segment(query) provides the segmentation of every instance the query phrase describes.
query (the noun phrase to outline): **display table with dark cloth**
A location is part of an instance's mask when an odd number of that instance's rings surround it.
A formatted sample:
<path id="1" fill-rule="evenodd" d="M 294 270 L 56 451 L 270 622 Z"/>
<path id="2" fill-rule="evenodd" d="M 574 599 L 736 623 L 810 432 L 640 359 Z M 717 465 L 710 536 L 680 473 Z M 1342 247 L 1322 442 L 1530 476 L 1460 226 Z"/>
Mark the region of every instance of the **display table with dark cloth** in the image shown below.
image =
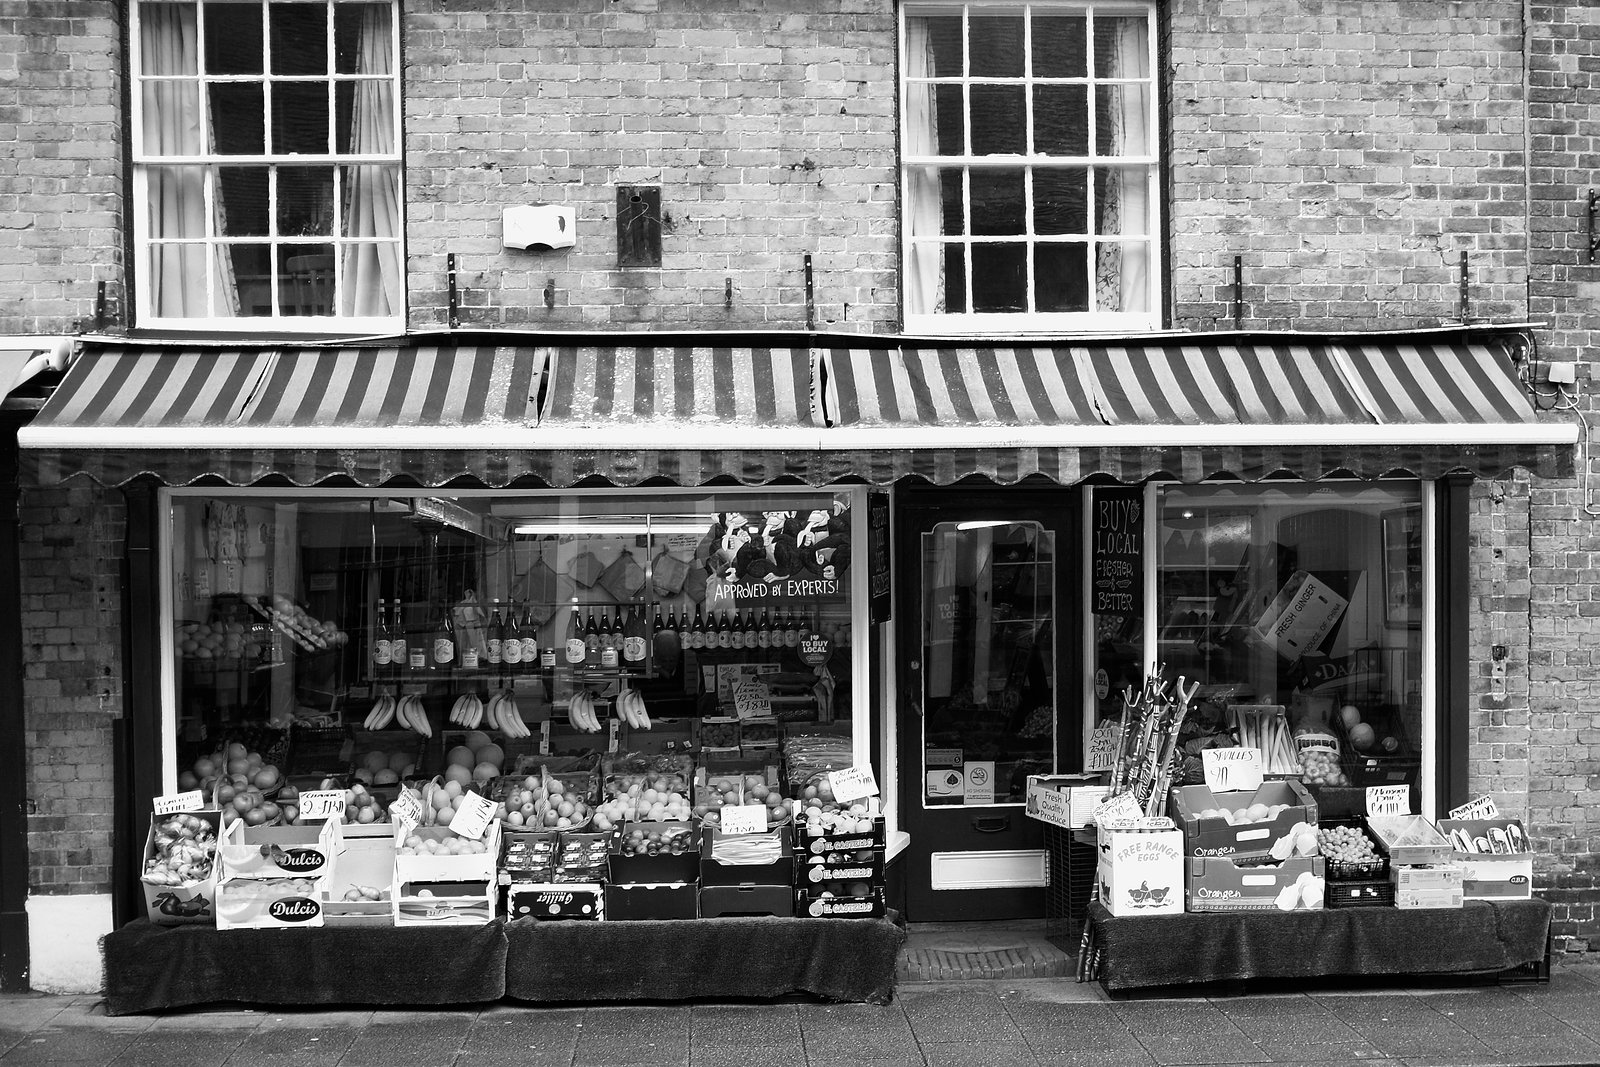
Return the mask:
<path id="1" fill-rule="evenodd" d="M 219 1002 L 272 1005 L 377 1005 L 479 1003 L 501 999 L 505 990 L 507 943 L 503 921 L 479 926 L 351 926 L 308 929 L 253 929 L 220 931 L 211 925 L 163 927 L 141 918 L 101 938 L 106 1013 L 116 1015 Z M 394 976 L 425 960 L 428 980 L 397 983 Z"/>
<path id="2" fill-rule="evenodd" d="M 1381 975 L 1491 974 L 1545 959 L 1552 910 L 1542 899 L 1490 903 L 1470 900 L 1461 909 L 1400 909 L 1392 907 L 1366 907 L 1287 912 L 1271 911 L 1188 913 L 1182 915 L 1114 917 L 1098 902 L 1090 907 L 1091 934 L 1099 960 L 1098 978 L 1107 991 L 1262 978 L 1315 978 Z"/>
<path id="3" fill-rule="evenodd" d="M 888 919 L 826 919 L 759 917 L 613 922 L 545 922 L 522 918 L 506 924 L 510 946 L 506 972 L 506 995 L 517 1000 L 544 1002 L 595 1000 L 683 1000 L 703 998 L 770 998 L 800 991 L 833 1000 L 888 1004 L 893 995 L 899 953 L 906 939 L 905 931 Z"/>
<path id="4" fill-rule="evenodd" d="M 890 919 L 718 918 L 697 920 L 621 922 L 502 920 L 483 926 L 379 926 L 220 931 L 209 925 L 162 927 L 142 918 L 102 937 L 103 989 L 108 1015 L 149 1012 L 207 1003 L 363 1005 L 376 1006 L 484 1003 L 507 997 L 534 1002 L 762 998 L 801 992 L 832 1000 L 889 1003 L 905 932 Z M 396 983 L 394 969 L 426 961 L 428 981 Z"/>

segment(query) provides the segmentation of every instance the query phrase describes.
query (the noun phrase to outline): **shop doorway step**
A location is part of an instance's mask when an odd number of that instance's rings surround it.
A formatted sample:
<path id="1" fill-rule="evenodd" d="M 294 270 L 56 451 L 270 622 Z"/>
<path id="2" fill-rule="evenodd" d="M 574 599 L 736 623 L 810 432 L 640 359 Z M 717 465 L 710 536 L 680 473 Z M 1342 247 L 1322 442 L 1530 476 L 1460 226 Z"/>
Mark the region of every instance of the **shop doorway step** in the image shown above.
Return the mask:
<path id="1" fill-rule="evenodd" d="M 938 982 L 984 979 L 1055 978 L 1076 975 L 1076 957 L 1049 941 L 1047 919 L 973 922 L 911 923 L 907 925 L 908 938 L 899 958 L 897 979 L 901 983 Z"/>

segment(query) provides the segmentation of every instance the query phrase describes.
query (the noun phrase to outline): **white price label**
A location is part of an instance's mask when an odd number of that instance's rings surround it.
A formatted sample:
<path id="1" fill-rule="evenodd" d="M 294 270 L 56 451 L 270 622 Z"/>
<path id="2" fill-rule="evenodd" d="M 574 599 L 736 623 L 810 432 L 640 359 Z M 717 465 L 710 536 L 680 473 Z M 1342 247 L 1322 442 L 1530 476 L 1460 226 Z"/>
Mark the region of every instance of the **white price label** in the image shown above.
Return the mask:
<path id="1" fill-rule="evenodd" d="M 395 816 L 394 822 L 399 834 L 402 839 L 408 836 L 416 830 L 419 824 L 415 818 L 404 816 Z"/>
<path id="2" fill-rule="evenodd" d="M 1368 815 L 1387 816 L 1408 815 L 1413 814 L 1411 810 L 1411 793 L 1410 786 L 1406 784 L 1392 784 L 1366 787 L 1366 811 Z"/>
<path id="3" fill-rule="evenodd" d="M 1482 796 L 1449 811 L 1447 817 L 1456 820 L 1481 820 L 1494 819 L 1499 817 L 1498 807 L 1490 796 Z"/>
<path id="4" fill-rule="evenodd" d="M 1214 792 L 1253 791 L 1259 788 L 1263 780 L 1261 754 L 1258 748 L 1230 748 L 1208 749 L 1202 752 L 1205 782 L 1208 788 Z"/>
<path id="5" fill-rule="evenodd" d="M 153 810 L 156 815 L 166 815 L 184 812 L 198 811 L 204 808 L 204 795 L 199 789 L 155 797 L 153 801 Z"/>
<path id="6" fill-rule="evenodd" d="M 1115 722 L 1095 728 L 1090 737 L 1085 769 L 1089 773 L 1111 770 L 1115 765 L 1117 728 Z"/>
<path id="7" fill-rule="evenodd" d="M 722 834 L 727 835 L 763 833 L 768 829 L 768 808 L 763 803 L 750 805 L 727 805 L 719 809 L 719 829 Z"/>
<path id="8" fill-rule="evenodd" d="M 346 806 L 344 790 L 318 790 L 299 793 L 300 818 L 304 822 L 326 820 L 332 818 L 342 818 Z"/>
<path id="9" fill-rule="evenodd" d="M 414 791 L 408 788 L 401 791 L 389 808 L 391 816 L 396 822 L 407 821 L 414 827 L 419 823 L 422 813 L 422 806 L 420 796 Z"/>
<path id="10" fill-rule="evenodd" d="M 1122 793 L 1108 799 L 1096 808 L 1093 817 L 1094 822 L 1103 827 L 1114 821 L 1143 818 L 1144 813 L 1131 793 Z"/>
<path id="11" fill-rule="evenodd" d="M 846 803 L 866 797 L 877 795 L 880 791 L 871 766 L 855 765 L 845 769 L 828 773 L 829 783 L 836 801 Z"/>
<path id="12" fill-rule="evenodd" d="M 477 793 L 467 792 L 461 798 L 449 825 L 450 830 L 458 836 L 474 840 L 481 839 L 493 818 L 496 808 L 495 804 Z"/>
<path id="13" fill-rule="evenodd" d="M 733 694 L 736 716 L 741 719 L 767 718 L 772 716 L 771 691 L 765 683 L 752 680 L 738 685 Z"/>

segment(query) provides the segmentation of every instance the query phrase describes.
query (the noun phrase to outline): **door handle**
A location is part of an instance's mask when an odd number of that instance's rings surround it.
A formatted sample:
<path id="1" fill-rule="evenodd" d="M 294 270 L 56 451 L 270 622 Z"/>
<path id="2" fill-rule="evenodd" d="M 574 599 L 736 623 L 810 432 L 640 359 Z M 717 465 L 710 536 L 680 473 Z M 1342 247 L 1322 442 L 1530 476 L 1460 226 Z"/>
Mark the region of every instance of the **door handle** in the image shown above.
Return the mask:
<path id="1" fill-rule="evenodd" d="M 1009 829 L 1010 823 L 1010 817 L 1005 815 L 997 815 L 995 816 L 980 816 L 974 817 L 972 825 L 977 832 L 984 833 L 1000 833 Z"/>

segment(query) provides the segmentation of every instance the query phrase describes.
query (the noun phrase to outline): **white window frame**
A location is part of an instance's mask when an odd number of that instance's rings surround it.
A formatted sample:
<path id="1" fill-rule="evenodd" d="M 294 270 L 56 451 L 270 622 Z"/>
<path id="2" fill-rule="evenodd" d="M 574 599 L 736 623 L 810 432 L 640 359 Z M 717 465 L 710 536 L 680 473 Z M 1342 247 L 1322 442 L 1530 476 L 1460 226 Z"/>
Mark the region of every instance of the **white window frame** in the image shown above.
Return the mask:
<path id="1" fill-rule="evenodd" d="M 393 111 L 391 132 L 394 154 L 249 154 L 155 155 L 144 149 L 143 85 L 147 77 L 140 68 L 140 22 L 143 6 L 163 0 L 134 0 L 130 6 L 129 55 L 133 246 L 136 266 L 133 289 L 138 324 L 152 328 L 256 333 L 264 329 L 302 332 L 387 333 L 405 329 L 405 311 L 389 316 L 339 316 L 342 292 L 336 290 L 332 300 L 333 314 L 315 316 L 255 315 L 189 317 L 158 316 L 149 312 L 153 307 L 151 252 L 153 245 L 149 222 L 149 168 L 187 164 L 205 164 L 205 213 L 208 231 L 214 230 L 215 166 L 332 165 L 334 169 L 334 204 L 343 204 L 344 167 L 362 164 L 392 164 L 399 171 L 400 195 L 398 204 L 399 258 L 406 263 L 402 79 L 399 44 L 401 13 L 398 0 L 386 0 L 392 10 L 391 37 Z M 334 72 L 333 7 L 343 2 L 369 2 L 373 0 L 328 0 L 327 74 L 312 77 L 273 75 L 266 61 L 269 9 L 276 0 L 267 0 L 262 6 L 263 61 L 261 74 L 162 76 L 161 81 L 190 81 L 204 84 L 229 82 L 243 84 L 327 82 L 330 95 L 328 144 L 336 145 L 337 110 L 332 99 L 338 83 L 378 80 L 381 76 Z M 162 243 L 202 243 L 208 246 L 272 244 L 281 256 L 297 244 L 322 248 L 332 246 L 337 264 L 346 246 L 368 242 L 338 234 L 338 224 L 328 236 L 226 238 L 209 231 L 207 237 L 192 242 L 168 241 Z M 198 66 L 204 68 L 205 19 L 218 5 L 199 2 L 197 16 Z M 277 225 L 277 176 L 274 170 L 269 185 L 267 212 L 271 228 Z M 272 309 L 278 310 L 284 271 L 278 269 L 269 280 Z M 270 140 L 272 124 L 270 95 L 263 124 Z M 212 306 L 214 274 L 207 270 L 208 306 Z"/>
<path id="2" fill-rule="evenodd" d="M 1094 277 L 1090 275 L 1091 310 L 1086 312 L 928 313 L 903 315 L 905 331 L 911 334 L 981 334 L 1008 335 L 1063 332 L 1110 333 L 1146 332 L 1161 328 L 1162 261 L 1159 147 L 1161 143 L 1156 6 L 1153 0 L 1019 2 L 1004 0 L 947 0 L 943 2 L 911 2 L 901 5 L 898 22 L 899 90 L 898 114 L 901 164 L 901 216 L 902 308 L 905 304 L 904 264 L 910 261 L 911 240 L 906 222 L 908 175 L 913 168 L 933 165 L 1010 168 L 1104 168 L 1109 157 L 1119 164 L 1147 166 L 1148 238 L 1147 313 L 1093 311 Z M 1082 12 L 1089 21 L 1088 39 L 1092 41 L 1095 16 L 1142 16 L 1148 19 L 1150 90 L 1147 103 L 1151 154 L 1110 157 L 1023 154 L 970 155 L 908 155 L 905 151 L 905 132 L 908 127 L 905 63 L 908 18 L 923 16 L 966 16 L 970 11 L 1021 12 L 1050 14 Z M 931 77 L 928 83 L 961 85 L 969 101 L 971 84 L 1015 84 L 1023 87 L 1030 147 L 1034 132 L 1032 88 L 1036 85 L 1086 85 L 1092 106 L 1096 85 L 1117 84 L 1121 79 L 1096 78 L 1092 66 L 1085 78 L 1036 78 L 1032 73 L 1031 18 L 1025 20 L 1024 73 L 1020 78 Z M 1016 237 L 985 237 L 966 234 L 943 243 L 1016 242 Z M 1024 241 L 1036 242 L 1030 196 L 1026 210 Z M 963 214 L 970 228 L 970 182 L 963 181 Z M 1094 107 L 1089 107 L 1088 147 L 1094 152 Z M 1094 182 L 1088 182 L 1087 217 L 1094 219 Z M 1028 290 L 1033 297 L 1032 259 L 1030 255 Z M 969 252 L 966 283 L 971 284 L 972 271 Z M 970 150 L 971 122 L 965 122 L 966 134 Z M 1086 242 L 1093 246 L 1096 235 L 1089 233 Z M 970 46 L 970 37 L 964 34 L 963 48 Z"/>

